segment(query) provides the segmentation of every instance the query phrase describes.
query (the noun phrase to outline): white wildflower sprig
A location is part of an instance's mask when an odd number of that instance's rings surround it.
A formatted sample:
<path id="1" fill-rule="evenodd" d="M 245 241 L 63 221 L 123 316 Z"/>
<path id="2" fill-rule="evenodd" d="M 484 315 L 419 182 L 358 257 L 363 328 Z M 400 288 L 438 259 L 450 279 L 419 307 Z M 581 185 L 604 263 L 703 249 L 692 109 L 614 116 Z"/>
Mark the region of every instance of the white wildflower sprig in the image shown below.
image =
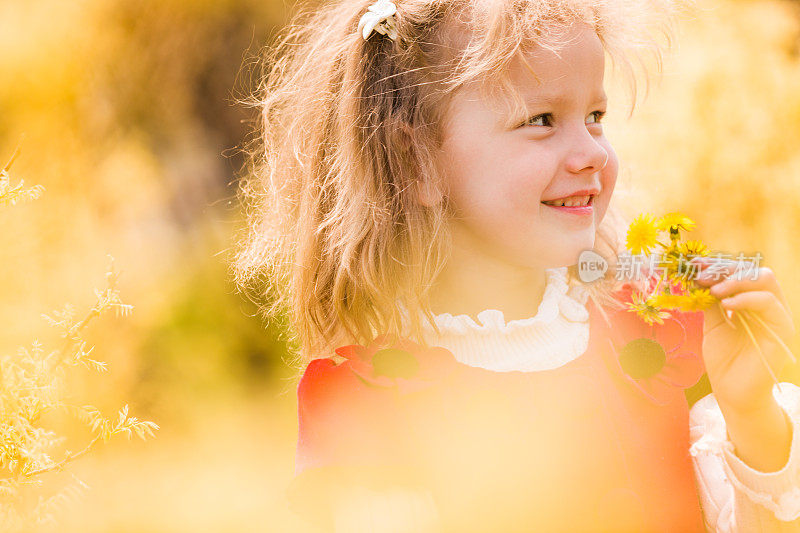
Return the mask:
<path id="1" fill-rule="evenodd" d="M 91 451 L 96 444 L 124 434 L 130 439 L 134 433 L 144 440 L 160 428 L 157 424 L 130 416 L 127 403 L 113 418 L 105 418 L 98 408 L 90 405 L 74 406 L 64 399 L 68 397 L 65 372 L 69 368 L 81 367 L 101 372 L 107 371 L 108 364 L 93 357 L 94 346 L 88 346 L 83 334 L 92 319 L 113 308 L 117 316 L 127 316 L 134 307 L 121 301 L 117 287 L 119 274 L 113 267 L 114 258 L 110 256 L 110 264 L 106 274 L 107 287 L 103 290 L 95 289 L 96 302 L 79 321 L 74 306 L 67 304 L 62 309 L 42 316 L 47 323 L 60 332 L 61 348 L 47 351 L 37 338 L 29 347 L 20 347 L 15 354 L 0 352 L 0 531 L 12 533 L 22 533 L 37 525 L 55 524 L 55 514 L 67 504 L 77 499 L 88 487 L 71 472 L 65 471 L 73 479 L 49 494 L 44 494 L 42 474 L 62 472 L 75 460 Z M 91 430 L 91 438 L 78 452 L 60 451 L 67 438 L 39 425 L 43 414 L 56 411 L 73 415 Z M 14 204 L 19 200 L 37 198 L 43 188 L 35 187 L 27 192 L 22 190 L 22 184 L 9 188 L 9 170 L 16 154 L 0 173 L 0 205 Z"/>
<path id="2" fill-rule="evenodd" d="M 134 306 L 122 302 L 117 287 L 119 273 L 114 270 L 114 258 L 109 255 L 109 265 L 106 273 L 107 287 L 103 291 L 96 289 L 94 290 L 97 301 L 82 320 L 74 321 L 75 313 L 74 308 L 68 304 L 62 311 L 54 311 L 53 314 L 56 318 L 43 314 L 42 316 L 48 323 L 61 330 L 61 335 L 65 340 L 60 352 L 52 352 L 50 359 L 60 358 L 55 364 L 83 364 L 90 368 L 100 371 L 107 370 L 107 363 L 87 357 L 94 347 L 85 352 L 85 342 L 80 333 L 89 323 L 94 318 L 101 315 L 109 309 L 113 309 L 118 317 L 124 317 L 129 315 Z M 77 352 L 70 357 L 65 357 L 66 353 L 78 345 Z"/>
<path id="3" fill-rule="evenodd" d="M 41 196 L 45 189 L 42 185 L 36 185 L 29 189 L 24 189 L 24 181 L 22 180 L 15 186 L 10 186 L 10 176 L 9 172 L 11 167 L 19 153 L 19 147 L 18 147 L 7 164 L 0 172 L 0 206 L 9 205 L 16 205 L 16 202 L 33 200 L 37 199 Z"/>

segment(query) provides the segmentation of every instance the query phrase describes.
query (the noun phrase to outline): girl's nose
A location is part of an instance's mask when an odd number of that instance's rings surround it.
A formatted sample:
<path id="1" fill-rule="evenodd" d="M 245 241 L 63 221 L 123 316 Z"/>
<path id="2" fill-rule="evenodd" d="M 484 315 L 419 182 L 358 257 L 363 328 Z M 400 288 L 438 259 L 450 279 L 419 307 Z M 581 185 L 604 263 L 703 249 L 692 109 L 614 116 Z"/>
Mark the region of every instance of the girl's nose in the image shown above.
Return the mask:
<path id="1" fill-rule="evenodd" d="M 607 165 L 609 158 L 609 153 L 583 125 L 582 131 L 577 132 L 571 143 L 571 149 L 566 160 L 566 166 L 568 171 L 574 173 L 593 173 L 598 172 L 603 169 Z"/>

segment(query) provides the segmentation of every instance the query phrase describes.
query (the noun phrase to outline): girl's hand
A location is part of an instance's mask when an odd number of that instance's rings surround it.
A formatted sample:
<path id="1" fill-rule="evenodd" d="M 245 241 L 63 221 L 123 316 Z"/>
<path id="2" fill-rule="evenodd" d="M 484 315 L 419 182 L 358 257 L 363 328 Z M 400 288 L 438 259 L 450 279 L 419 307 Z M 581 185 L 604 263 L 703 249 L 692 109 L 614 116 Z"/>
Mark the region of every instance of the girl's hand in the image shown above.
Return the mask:
<path id="1" fill-rule="evenodd" d="M 709 288 L 712 295 L 723 300 L 722 307 L 727 311 L 733 309 L 734 313 L 728 321 L 717 303 L 705 311 L 704 324 L 703 357 L 710 384 L 719 404 L 741 415 L 758 412 L 774 401 L 772 394 L 774 381 L 740 319 L 734 315 L 746 309 L 750 315 L 758 315 L 786 344 L 796 331 L 790 309 L 774 274 L 769 268 L 761 267 L 742 274 L 741 270 L 736 271 L 736 262 L 715 268 L 714 272 L 720 272 L 717 280 L 707 269 L 716 259 L 709 257 L 693 259 L 698 266 L 697 284 Z M 773 372 L 777 376 L 786 363 L 789 357 L 772 336 L 758 321 L 750 319 L 747 323 Z"/>

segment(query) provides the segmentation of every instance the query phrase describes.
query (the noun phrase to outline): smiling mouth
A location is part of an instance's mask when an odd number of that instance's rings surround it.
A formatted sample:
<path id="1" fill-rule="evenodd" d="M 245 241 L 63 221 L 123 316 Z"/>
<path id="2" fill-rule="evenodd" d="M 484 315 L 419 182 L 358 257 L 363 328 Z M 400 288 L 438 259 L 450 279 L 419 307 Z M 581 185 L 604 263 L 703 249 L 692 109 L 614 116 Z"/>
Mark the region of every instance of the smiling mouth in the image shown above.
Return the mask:
<path id="1" fill-rule="evenodd" d="M 563 198 L 559 200 L 543 201 L 540 203 L 552 207 L 585 207 L 592 206 L 596 195 L 588 195 L 589 196 Z"/>

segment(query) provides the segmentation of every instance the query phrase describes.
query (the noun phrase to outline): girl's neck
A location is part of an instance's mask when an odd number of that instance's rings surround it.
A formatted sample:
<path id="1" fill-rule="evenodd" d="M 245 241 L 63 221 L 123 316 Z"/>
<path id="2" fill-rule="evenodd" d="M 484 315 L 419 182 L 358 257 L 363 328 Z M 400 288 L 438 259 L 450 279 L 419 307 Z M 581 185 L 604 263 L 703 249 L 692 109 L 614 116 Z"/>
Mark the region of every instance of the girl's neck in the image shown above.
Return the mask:
<path id="1" fill-rule="evenodd" d="M 430 299 L 431 309 L 434 314 L 449 313 L 453 315 L 465 314 L 474 318 L 482 311 L 488 309 L 495 309 L 503 312 L 506 322 L 535 316 L 543 297 L 547 279 L 544 267 L 519 267 L 485 252 L 486 248 L 479 246 L 460 246 L 454 238 L 454 245 L 447 264 L 439 276 L 432 290 Z"/>

